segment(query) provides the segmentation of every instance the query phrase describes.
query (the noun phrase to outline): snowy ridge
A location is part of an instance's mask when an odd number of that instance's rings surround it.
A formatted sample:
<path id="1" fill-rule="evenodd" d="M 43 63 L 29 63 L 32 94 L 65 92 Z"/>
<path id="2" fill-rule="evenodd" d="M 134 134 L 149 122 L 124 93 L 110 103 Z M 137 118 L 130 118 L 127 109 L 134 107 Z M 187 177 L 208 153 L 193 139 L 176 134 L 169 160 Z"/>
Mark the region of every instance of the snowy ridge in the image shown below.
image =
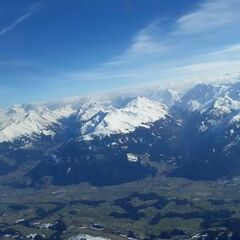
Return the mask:
<path id="1" fill-rule="evenodd" d="M 228 114 L 232 113 L 234 111 L 240 110 L 240 102 L 232 99 L 228 96 L 227 95 L 223 97 L 220 97 L 206 106 L 203 106 L 200 110 L 201 113 L 209 112 L 209 114 L 214 115 L 212 116 L 219 117 Z"/>
<path id="2" fill-rule="evenodd" d="M 50 108 L 45 105 L 17 105 L 6 111 L 1 111 L 0 120 L 0 142 L 11 142 L 22 137 L 29 137 L 29 138 L 40 135 L 49 136 L 55 136 L 54 126 L 60 124 L 59 120 L 63 118 L 67 118 L 73 115 L 76 117 L 76 123 L 80 129 L 79 136 L 82 136 L 86 140 L 90 139 L 94 136 L 104 136 L 114 134 L 123 134 L 134 131 L 138 127 L 142 127 L 149 128 L 152 123 L 165 117 L 168 113 L 167 107 L 159 102 L 143 97 L 138 97 L 134 98 L 128 98 L 123 105 L 116 107 L 113 106 L 112 102 L 106 102 L 88 101 L 77 108 L 72 105 L 68 105 L 56 107 L 56 106 Z"/>
<path id="3" fill-rule="evenodd" d="M 214 83 L 208 83 L 204 84 L 202 83 L 196 85 L 186 92 L 177 104 L 180 108 L 185 110 L 189 112 L 192 112 L 200 110 L 202 106 L 207 104 L 219 98 L 219 97 L 223 97 L 228 94 L 228 89 L 232 86 L 227 83 L 226 84 Z"/>
<path id="4" fill-rule="evenodd" d="M 192 88 L 187 92 L 184 95 L 177 104 L 178 110 L 183 111 L 188 114 L 197 113 L 199 114 L 199 119 L 201 122 L 199 126 L 199 132 L 205 132 L 211 129 L 215 130 L 218 128 L 225 128 L 232 125 L 239 125 L 240 117 L 239 118 L 240 110 L 240 81 L 235 80 L 230 82 L 198 84 Z"/>
<path id="5" fill-rule="evenodd" d="M 90 101 L 90 102 L 83 104 L 78 113 L 78 119 L 79 121 L 83 121 L 85 122 L 89 120 L 95 116 L 93 115 L 95 115 L 100 112 L 103 111 L 104 111 L 102 107 L 99 102 L 94 101 Z"/>
<path id="6" fill-rule="evenodd" d="M 74 126 L 77 136 L 85 140 L 89 140 L 96 137 L 118 134 L 125 134 L 135 131 L 137 127 L 149 128 L 155 122 L 171 115 L 175 116 L 176 111 L 182 112 L 184 116 L 193 113 L 199 117 L 198 127 L 201 132 L 205 132 L 212 127 L 221 127 L 225 125 L 229 125 L 240 126 L 240 81 L 232 81 L 234 82 L 197 84 L 179 98 L 180 94 L 173 90 L 146 89 L 145 93 L 137 96 L 137 92 L 115 96 L 107 96 L 96 98 L 76 98 L 64 101 L 39 104 L 23 105 L 16 105 L 7 110 L 0 109 L 0 142 L 11 142 L 22 137 L 30 138 L 42 135 L 52 137 L 57 134 L 55 126 L 59 126 L 62 118 L 68 118 L 72 115 L 71 121 L 75 121 Z"/>
<path id="7" fill-rule="evenodd" d="M 208 105 L 203 107 L 200 111 L 201 114 L 204 114 L 205 118 L 200 127 L 200 131 L 204 132 L 213 127 L 214 129 L 218 128 L 222 130 L 228 127 L 234 126 L 234 125 L 238 128 L 239 128 L 240 118 L 240 102 L 232 99 L 227 96 L 223 97 L 221 97 L 217 99 L 218 100 L 212 102 Z"/>
<path id="8" fill-rule="evenodd" d="M 124 107 L 119 109 L 115 108 L 108 109 L 101 111 L 81 128 L 81 132 L 86 140 L 94 136 L 104 136 L 114 134 L 121 134 L 128 133 L 134 131 L 138 127 L 142 127 L 149 128 L 152 123 L 158 120 L 163 119 L 168 115 L 167 107 L 160 103 L 156 101 L 150 100 L 145 97 L 137 97 L 131 101 Z"/>
<path id="9" fill-rule="evenodd" d="M 0 142 L 5 142 L 10 141 L 10 142 L 21 137 L 32 137 L 33 135 L 37 135 L 54 136 L 55 134 L 51 127 L 56 124 L 58 120 L 62 118 L 67 117 L 73 113 L 74 111 L 70 106 L 66 106 L 58 109 L 54 111 L 50 111 L 48 108 L 40 106 L 35 106 L 34 108 L 30 108 L 22 106 L 17 105 L 2 114 L 0 118 Z"/>

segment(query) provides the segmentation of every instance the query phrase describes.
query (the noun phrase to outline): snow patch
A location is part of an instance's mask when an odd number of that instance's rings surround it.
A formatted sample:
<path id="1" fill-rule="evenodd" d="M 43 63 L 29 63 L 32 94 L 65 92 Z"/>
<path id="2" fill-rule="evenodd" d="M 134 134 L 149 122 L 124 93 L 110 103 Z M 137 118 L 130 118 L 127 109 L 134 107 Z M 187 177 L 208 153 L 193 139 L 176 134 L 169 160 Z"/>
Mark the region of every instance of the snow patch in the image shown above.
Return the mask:
<path id="1" fill-rule="evenodd" d="M 88 235 L 84 234 L 80 234 L 74 237 L 69 238 L 69 240 L 111 240 L 106 238 L 100 237 L 95 237 Z"/>
<path id="2" fill-rule="evenodd" d="M 128 161 L 133 162 L 137 162 L 138 160 L 138 156 L 132 153 L 128 153 L 127 156 Z"/>

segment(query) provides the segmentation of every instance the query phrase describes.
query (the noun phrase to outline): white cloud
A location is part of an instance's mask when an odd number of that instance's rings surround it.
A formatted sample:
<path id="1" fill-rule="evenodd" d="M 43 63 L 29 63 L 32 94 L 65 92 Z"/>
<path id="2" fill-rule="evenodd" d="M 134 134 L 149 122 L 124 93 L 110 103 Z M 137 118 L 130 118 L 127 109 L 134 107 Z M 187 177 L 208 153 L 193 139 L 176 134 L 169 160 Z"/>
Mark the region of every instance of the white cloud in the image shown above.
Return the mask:
<path id="1" fill-rule="evenodd" d="M 180 47 L 189 43 L 189 46 L 194 46 L 197 42 L 197 46 L 201 41 L 201 39 L 212 39 L 213 36 L 222 38 L 226 34 L 226 30 L 232 29 L 236 32 L 240 22 L 240 0 L 205 0 L 200 4 L 199 4 L 195 10 L 182 16 L 175 20 L 172 31 L 166 32 L 162 31 L 165 23 L 159 20 L 153 22 L 148 25 L 135 34 L 128 49 L 122 54 L 113 58 L 113 59 L 106 63 L 106 65 L 114 66 L 126 64 L 130 62 L 136 63 L 141 61 L 143 58 L 145 60 L 154 56 L 166 56 L 168 53 L 173 55 L 175 51 L 181 50 Z M 196 34 L 198 34 L 198 38 L 192 39 Z"/>
<path id="2" fill-rule="evenodd" d="M 239 79 L 240 75 L 240 60 L 230 60 L 222 61 L 211 61 L 207 62 L 207 61 L 191 64 L 171 69 L 172 75 L 168 80 L 173 82 L 180 87 L 184 87 L 189 86 L 196 83 L 205 82 L 218 82 L 227 81 L 237 79 Z"/>
<path id="3" fill-rule="evenodd" d="M 16 27 L 18 25 L 22 22 L 29 17 L 40 8 L 41 4 L 39 3 L 35 3 L 37 4 L 33 4 L 26 13 L 18 18 L 12 23 L 6 27 L 1 30 L 0 31 L 0 36 L 4 35 L 5 34 Z"/>
<path id="4" fill-rule="evenodd" d="M 240 20 L 240 16 L 239 12 L 240 8 L 240 0 L 205 0 L 199 7 L 198 9 L 191 13 L 185 15 L 178 19 L 176 23 L 177 24 L 175 34 L 185 35 L 192 34 L 203 33 L 203 32 L 211 30 L 228 26 L 232 24 L 237 24 Z"/>
<path id="5" fill-rule="evenodd" d="M 165 85 L 174 83 L 183 84 L 191 82 L 204 81 L 219 79 L 227 74 L 238 74 L 240 70 L 240 44 L 236 44 L 237 35 L 240 37 L 237 31 L 238 27 L 240 28 L 240 0 L 204 0 L 196 9 L 175 20 L 172 24 L 174 30 L 167 32 L 162 30 L 164 26 L 163 22 L 159 20 L 153 22 L 136 33 L 131 42 L 128 49 L 120 55 L 115 57 L 108 62 L 100 65 L 94 69 L 90 69 L 86 71 L 69 74 L 65 79 L 67 81 L 82 82 L 90 80 L 96 82 L 101 81 L 107 85 L 110 81 L 122 83 L 124 85 L 156 84 L 157 82 Z M 233 29 L 233 35 L 230 36 L 233 43 L 224 41 L 225 35 L 225 30 L 230 27 Z M 221 43 L 217 44 L 218 38 L 221 38 Z M 212 42 L 212 34 L 216 38 Z"/>
<path id="6" fill-rule="evenodd" d="M 161 44 L 158 39 L 157 36 L 161 30 L 161 25 L 160 21 L 156 21 L 139 31 L 133 39 L 132 44 L 127 52 L 127 54 L 136 54 L 157 53 L 162 52 L 167 50 L 166 46 Z"/>
<path id="7" fill-rule="evenodd" d="M 217 51 L 210 52 L 208 55 L 211 56 L 228 55 L 226 54 L 237 54 L 239 58 L 240 54 L 240 42 L 239 44 L 235 44 L 228 46 L 225 47 Z"/>
<path id="8" fill-rule="evenodd" d="M 204 71 L 208 71 L 217 70 L 218 72 L 227 71 L 227 69 L 231 68 L 231 69 L 236 71 L 240 71 L 239 66 L 240 68 L 240 60 L 238 61 L 218 61 L 208 62 L 198 63 L 180 67 L 175 69 L 175 72 L 182 73 L 199 73 Z"/>
<path id="9" fill-rule="evenodd" d="M 113 66 L 118 65 L 127 64 L 130 62 L 134 62 L 138 61 L 142 58 L 147 55 L 156 55 L 161 53 L 165 53 L 169 50 L 167 45 L 164 42 L 164 37 L 162 42 L 159 38 L 162 34 L 161 33 L 162 23 L 160 20 L 156 20 L 145 27 L 136 33 L 134 37 L 132 39 L 129 47 L 124 53 L 120 55 L 115 57 L 105 64 L 106 65 Z"/>

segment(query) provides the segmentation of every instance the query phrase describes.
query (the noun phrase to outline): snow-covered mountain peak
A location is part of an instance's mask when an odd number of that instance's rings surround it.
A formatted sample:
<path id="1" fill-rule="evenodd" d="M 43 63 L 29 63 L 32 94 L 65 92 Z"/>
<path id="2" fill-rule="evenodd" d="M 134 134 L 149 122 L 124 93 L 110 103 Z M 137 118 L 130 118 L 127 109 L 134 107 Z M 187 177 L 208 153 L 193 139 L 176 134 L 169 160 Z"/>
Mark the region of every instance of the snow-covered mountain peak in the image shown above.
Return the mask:
<path id="1" fill-rule="evenodd" d="M 88 102 L 87 102 L 82 105 L 81 108 L 84 109 L 90 109 L 97 108 L 101 108 L 101 106 L 99 102 L 93 100 Z"/>
<path id="2" fill-rule="evenodd" d="M 168 113 L 167 107 L 156 101 L 153 101 L 144 97 L 137 97 L 131 101 L 123 108 L 118 109 L 114 108 L 107 111 L 103 117 L 99 115 L 97 120 L 96 118 L 92 119 L 91 123 L 87 122 L 88 126 L 91 126 L 92 131 L 88 133 L 86 137 L 87 139 L 91 136 L 95 136 L 117 134 L 122 134 L 134 131 L 138 127 L 143 127 L 148 128 L 154 122 L 161 119 L 165 118 Z"/>
<path id="3" fill-rule="evenodd" d="M 209 102 L 201 108 L 200 112 L 202 113 L 206 113 L 207 112 L 213 116 L 218 117 L 228 114 L 232 113 L 233 111 L 240 110 L 240 102 L 235 100 L 234 100 L 227 95 L 225 95 L 223 96 L 218 98 L 214 100 Z"/>
<path id="4" fill-rule="evenodd" d="M 223 97 L 219 97 L 214 103 L 214 109 L 220 110 L 226 113 L 228 113 L 232 111 L 232 110 L 236 110 L 240 109 L 240 102 L 238 101 L 236 101 L 232 99 L 226 95 Z"/>
<path id="5" fill-rule="evenodd" d="M 122 108 L 124 107 L 133 99 L 135 98 L 131 96 L 130 97 L 128 96 L 118 96 L 118 97 L 113 99 L 112 103 L 112 107 L 116 108 L 120 109 L 118 108 Z"/>
<path id="6" fill-rule="evenodd" d="M 59 125 L 61 119 L 75 115 L 80 128 L 80 135 L 85 136 L 94 136 L 115 134 L 122 133 L 127 133 L 134 130 L 138 127 L 149 127 L 154 122 L 165 117 L 168 113 L 167 107 L 159 102 L 157 101 L 151 100 L 143 96 L 132 98 L 124 98 L 125 104 L 117 107 L 113 106 L 112 102 L 106 102 L 88 101 L 81 105 L 78 109 L 72 105 L 66 105 L 48 108 L 46 104 L 18 105 L 14 106 L 7 111 L 2 113 L 0 119 L 0 142 L 11 141 L 24 137 L 30 138 L 43 135 L 48 136 L 55 136 L 55 126 Z"/>
<path id="7" fill-rule="evenodd" d="M 154 103 L 158 103 L 157 102 L 149 99 L 143 96 L 139 96 L 135 98 L 129 102 L 126 106 L 126 108 L 138 108 L 151 107 L 156 104 L 152 104 Z"/>
<path id="8" fill-rule="evenodd" d="M 206 126 L 215 126 L 225 118 L 225 122 L 231 120 L 235 116 L 240 113 L 240 81 L 236 81 L 231 83 L 206 83 L 198 84 L 188 91 L 172 106 L 171 104 L 179 98 L 179 93 L 169 89 L 146 89 L 146 92 L 142 91 L 141 94 L 137 93 L 120 95 L 108 96 L 100 98 L 80 98 L 73 101 L 56 103 L 58 102 L 36 104 L 16 105 L 9 109 L 0 111 L 0 142 L 7 141 L 12 141 L 18 138 L 25 137 L 30 137 L 39 135 L 52 136 L 56 134 L 56 126 L 63 123 L 62 118 L 72 117 L 69 122 L 76 121 L 74 127 L 78 126 L 79 136 L 85 138 L 102 135 L 121 134 L 132 132 L 139 127 L 149 128 L 153 123 L 170 115 L 170 111 L 174 115 L 178 111 L 179 115 L 176 117 L 182 116 L 186 114 L 190 116 L 192 112 L 195 117 L 199 115 L 200 121 L 203 121 Z M 238 121 L 239 117 L 235 117 L 234 122 Z M 167 106 L 163 103 L 168 102 Z"/>
<path id="9" fill-rule="evenodd" d="M 82 105 L 80 109 L 79 108 L 78 119 L 80 121 L 87 121 L 94 117 L 97 113 L 101 112 L 105 111 L 104 110 L 100 103 L 99 103 L 95 101 L 91 101 Z"/>
<path id="10" fill-rule="evenodd" d="M 201 83 L 196 85 L 187 91 L 180 100 L 177 104 L 178 108 L 180 108 L 185 110 L 189 112 L 199 111 L 203 112 L 208 111 L 209 107 L 213 107 L 212 105 L 216 100 L 216 107 L 223 99 L 228 97 L 232 99 L 233 100 L 240 100 L 240 82 L 236 81 L 232 83 L 228 82 Z"/>
<path id="11" fill-rule="evenodd" d="M 2 114 L 0 118 L 0 142 L 13 141 L 17 139 L 22 137 L 26 137 L 30 138 L 36 135 L 54 136 L 56 134 L 53 130 L 53 124 L 59 124 L 58 121 L 62 118 L 67 117 L 74 113 L 74 110 L 69 106 L 63 107 L 53 111 L 50 110 L 46 107 L 38 105 L 34 108 L 33 105 L 30 109 L 23 106 L 18 105 L 13 107 Z"/>

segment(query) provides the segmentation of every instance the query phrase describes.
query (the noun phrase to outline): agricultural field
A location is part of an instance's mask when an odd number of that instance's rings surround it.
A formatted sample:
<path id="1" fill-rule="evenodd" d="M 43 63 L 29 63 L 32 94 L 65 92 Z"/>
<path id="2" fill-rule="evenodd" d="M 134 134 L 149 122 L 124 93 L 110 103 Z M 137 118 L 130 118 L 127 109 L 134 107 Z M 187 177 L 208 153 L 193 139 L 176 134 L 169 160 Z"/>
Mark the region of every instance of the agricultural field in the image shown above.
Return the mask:
<path id="1" fill-rule="evenodd" d="M 212 181 L 192 181 L 180 178 L 154 177 L 135 182 L 108 187 L 92 187 L 86 183 L 82 184 L 62 187 L 52 185 L 33 188 L 16 188 L 2 185 L 0 189 L 0 233 L 1 239 L 69 239 L 80 234 L 86 234 L 90 236 L 100 236 L 107 239 L 117 240 L 124 239 L 203 239 L 200 235 L 206 233 L 214 235 L 234 233 L 237 237 L 240 226 L 240 206 L 239 179 Z"/>

